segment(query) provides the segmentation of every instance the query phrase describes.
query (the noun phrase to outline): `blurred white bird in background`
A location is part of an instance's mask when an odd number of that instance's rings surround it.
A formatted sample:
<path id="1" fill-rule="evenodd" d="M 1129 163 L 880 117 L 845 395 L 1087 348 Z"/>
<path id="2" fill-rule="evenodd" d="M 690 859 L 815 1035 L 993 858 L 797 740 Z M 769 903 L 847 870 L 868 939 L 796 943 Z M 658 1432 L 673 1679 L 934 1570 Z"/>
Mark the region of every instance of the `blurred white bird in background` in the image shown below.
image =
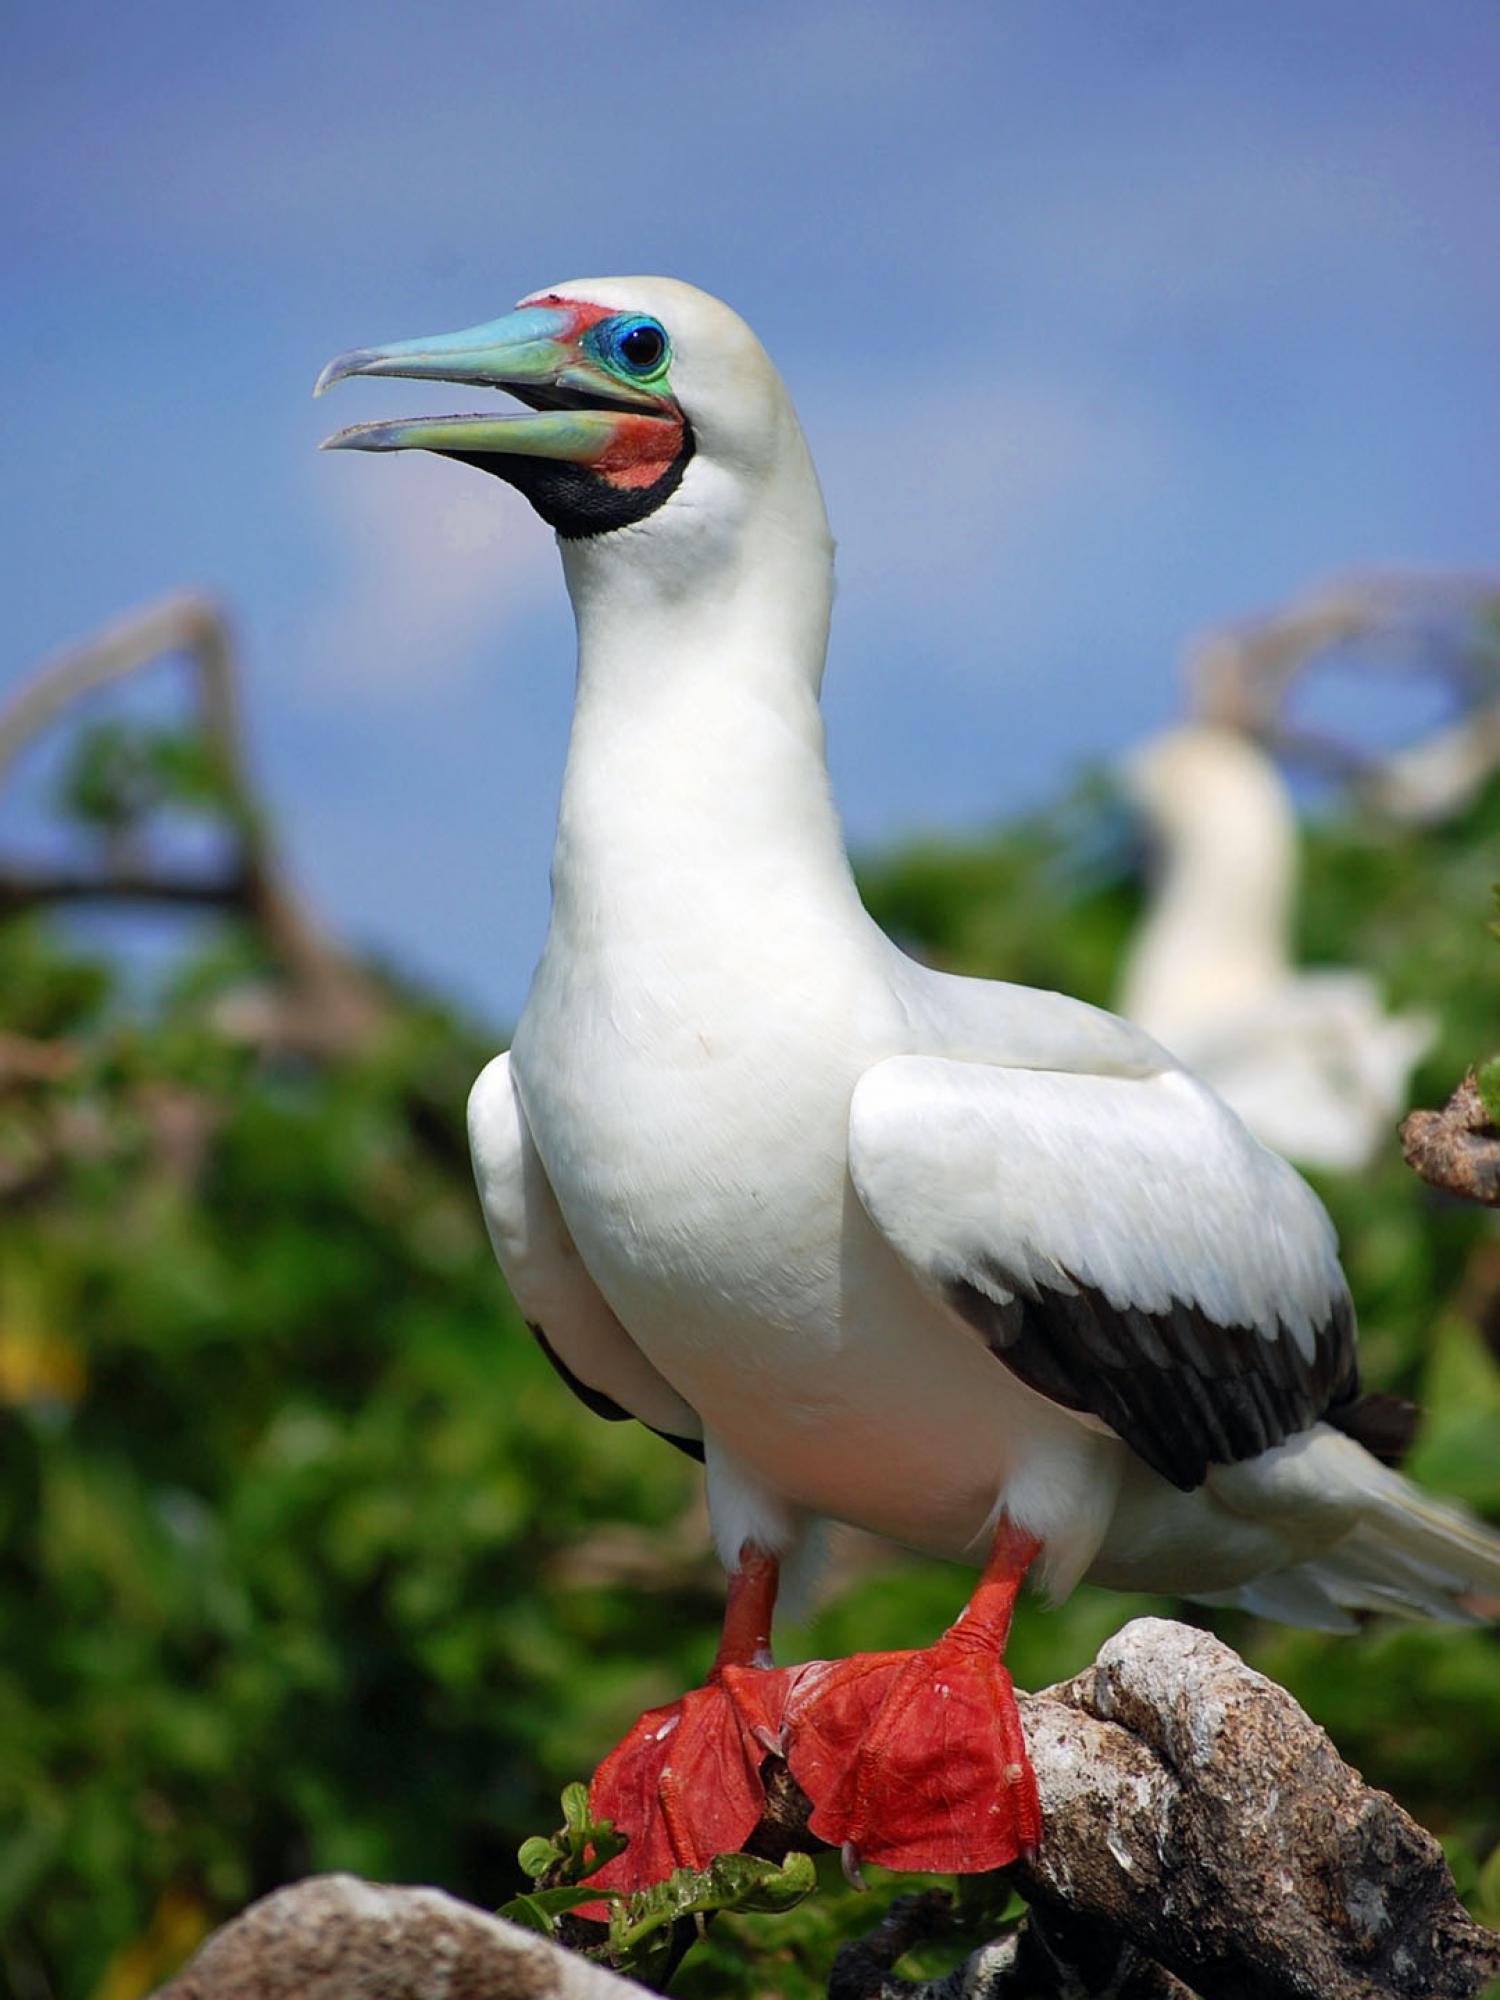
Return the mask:
<path id="1" fill-rule="evenodd" d="M 1119 1010 L 1165 1044 L 1230 1104 L 1263 1142 L 1306 1166 L 1349 1171 L 1365 1165 L 1393 1136 L 1413 1068 L 1432 1041 L 1436 1026 L 1427 1014 L 1387 1012 L 1374 978 L 1356 969 L 1299 969 L 1292 963 L 1292 937 L 1300 864 L 1298 826 L 1289 790 L 1272 760 L 1245 735 L 1223 726 L 1192 722 L 1166 731 L 1137 750 L 1125 764 L 1125 789 L 1145 819 L 1159 862 L 1150 908 L 1128 954 L 1118 997 Z"/>

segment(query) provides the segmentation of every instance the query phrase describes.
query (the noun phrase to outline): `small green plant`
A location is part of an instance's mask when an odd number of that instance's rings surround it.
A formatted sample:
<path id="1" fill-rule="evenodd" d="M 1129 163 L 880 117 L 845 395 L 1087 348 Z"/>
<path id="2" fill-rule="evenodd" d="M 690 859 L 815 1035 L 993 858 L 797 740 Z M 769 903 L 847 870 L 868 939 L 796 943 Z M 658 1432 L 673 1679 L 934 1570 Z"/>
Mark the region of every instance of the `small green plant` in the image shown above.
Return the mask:
<path id="1" fill-rule="evenodd" d="M 597 1888 L 583 1879 L 623 1851 L 626 1843 L 609 1820 L 591 1821 L 586 1786 L 573 1782 L 562 1793 L 563 1826 L 551 1836 L 531 1837 L 520 1846 L 517 1861 L 534 1885 L 500 1908 L 500 1916 L 556 1938 L 560 1918 L 594 1904 L 607 1906 L 606 1926 L 597 1943 L 582 1945 L 585 1954 L 638 1979 L 652 1981 L 668 1974 L 682 1954 L 673 1929 L 684 1918 L 696 1919 L 700 1932 L 709 1917 L 723 1913 L 784 1914 L 806 1899 L 817 1886 L 814 1864 L 808 1854 L 792 1853 L 780 1864 L 741 1852 L 719 1855 L 704 1869 L 679 1868 L 666 1880 L 630 1894 Z"/>
<path id="2" fill-rule="evenodd" d="M 521 1870 L 539 1884 L 551 1887 L 577 1884 L 621 1853 L 627 1844 L 625 1837 L 616 1833 L 610 1820 L 594 1822 L 590 1819 L 587 1786 L 578 1781 L 565 1786 L 560 1799 L 564 1818 L 562 1827 L 551 1836 L 535 1836 L 522 1843 L 517 1856 Z"/>

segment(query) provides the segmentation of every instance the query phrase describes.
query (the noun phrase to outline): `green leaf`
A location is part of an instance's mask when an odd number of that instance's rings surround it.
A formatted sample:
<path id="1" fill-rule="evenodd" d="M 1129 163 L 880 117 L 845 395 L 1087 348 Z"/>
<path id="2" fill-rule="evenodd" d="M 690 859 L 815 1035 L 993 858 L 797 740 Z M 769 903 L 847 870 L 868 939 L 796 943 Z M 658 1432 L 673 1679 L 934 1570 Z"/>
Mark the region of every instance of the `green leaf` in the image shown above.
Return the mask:
<path id="1" fill-rule="evenodd" d="M 1492 1927 L 1500 1923 L 1500 1844 L 1497 1844 L 1479 1871 L 1477 1884 L 1473 1899 L 1474 1912 L 1480 1921 Z"/>
<path id="2" fill-rule="evenodd" d="M 118 722 L 98 724 L 83 733 L 63 774 L 60 802 L 65 811 L 82 822 L 103 828 L 120 829 L 142 815 L 155 801 L 156 793 L 142 731 Z"/>
<path id="3" fill-rule="evenodd" d="M 564 1823 L 552 1837 L 532 1836 L 522 1843 L 516 1859 L 523 1872 L 547 1888 L 579 1883 L 624 1850 L 626 1841 L 607 1819 L 597 1822 L 591 1820 L 587 1786 L 574 1781 L 565 1787 L 560 1799 Z"/>
<path id="4" fill-rule="evenodd" d="M 541 1879 L 560 1857 L 556 1845 L 549 1839 L 542 1836 L 533 1836 L 524 1841 L 518 1851 L 517 1860 L 523 1872 L 534 1881 Z"/>
<path id="5" fill-rule="evenodd" d="M 500 1917 L 550 1937 L 554 1934 L 555 1925 L 551 1916 L 533 1893 L 522 1893 L 500 1907 L 496 1913 Z"/>
<path id="6" fill-rule="evenodd" d="M 501 1917 L 551 1936 L 555 1934 L 557 1917 L 579 1907 L 602 1899 L 613 1902 L 619 1898 L 619 1892 L 583 1885 L 562 1885 L 555 1887 L 523 1892 L 501 1907 L 496 1913 Z"/>
<path id="7" fill-rule="evenodd" d="M 779 1913 L 793 1908 L 816 1888 L 816 1874 L 810 1855 L 794 1851 L 780 1865 L 746 1854 L 728 1854 L 717 1857 L 708 1870 L 710 1900 L 701 1905 L 706 1909 Z"/>
<path id="8" fill-rule="evenodd" d="M 793 1852 L 780 1864 L 738 1852 L 716 1857 L 705 1870 L 677 1869 L 666 1881 L 648 1886 L 611 1910 L 608 1955 L 612 1963 L 622 1971 L 648 1972 L 670 1946 L 670 1927 L 683 1917 L 727 1913 L 783 1913 L 795 1907 L 816 1889 L 816 1871 L 809 1855 Z"/>

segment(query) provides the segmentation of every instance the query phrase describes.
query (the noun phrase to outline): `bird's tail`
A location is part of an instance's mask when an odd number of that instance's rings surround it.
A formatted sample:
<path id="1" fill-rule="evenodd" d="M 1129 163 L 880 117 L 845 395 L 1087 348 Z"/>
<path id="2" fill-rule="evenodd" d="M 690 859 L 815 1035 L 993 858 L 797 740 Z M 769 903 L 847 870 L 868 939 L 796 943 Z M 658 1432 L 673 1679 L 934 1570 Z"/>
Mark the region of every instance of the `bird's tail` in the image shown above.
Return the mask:
<path id="1" fill-rule="evenodd" d="M 1287 1622 L 1336 1629 L 1352 1629 L 1360 1612 L 1376 1612 L 1468 1624 L 1500 1620 L 1500 1535 L 1458 1504 L 1433 1497 L 1401 1473 L 1378 1462 L 1352 1440 L 1319 1427 L 1315 1461 L 1323 1489 L 1319 1499 L 1333 1498 L 1350 1525 L 1334 1546 L 1217 1599 Z"/>

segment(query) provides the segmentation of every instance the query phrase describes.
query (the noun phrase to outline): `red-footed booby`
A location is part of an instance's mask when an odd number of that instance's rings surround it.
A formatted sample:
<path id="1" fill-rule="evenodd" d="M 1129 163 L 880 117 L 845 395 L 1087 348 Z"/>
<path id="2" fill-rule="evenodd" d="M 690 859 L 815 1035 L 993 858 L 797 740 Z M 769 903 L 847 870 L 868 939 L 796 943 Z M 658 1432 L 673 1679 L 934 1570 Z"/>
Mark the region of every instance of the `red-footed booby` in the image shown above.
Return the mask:
<path id="1" fill-rule="evenodd" d="M 493 1245 L 518 1303 L 568 1382 L 603 1415 L 633 1416 L 705 1460 L 712 1529 L 730 1577 L 723 1639 L 707 1684 L 641 1719 L 595 1774 L 592 1803 L 630 1836 L 599 1882 L 629 1888 L 743 1843 L 761 1812 L 763 1757 L 778 1748 L 813 1802 L 812 1830 L 856 1857 L 900 1867 L 968 1872 L 1002 1865 L 1039 1840 L 1038 1800 L 1001 1655 L 1023 1573 L 1059 1596 L 1079 1580 L 1198 1594 L 1333 1627 L 1365 1607 L 1456 1616 L 1467 1588 L 1500 1591 L 1500 1539 L 1415 1488 L 1368 1450 L 1398 1441 L 1400 1413 L 1360 1391 L 1351 1307 L 1328 1218 L 1310 1189 L 1144 1031 L 1062 995 L 937 973 L 901 955 L 859 903 L 830 791 L 818 699 L 832 595 L 832 546 L 816 475 L 787 391 L 753 333 L 728 307 L 660 277 L 568 282 L 464 333 L 345 354 L 320 379 L 391 374 L 512 390 L 531 410 L 356 425 L 328 442 L 346 450 L 431 449 L 515 484 L 556 531 L 578 628 L 578 686 L 554 851 L 552 923 L 511 1051 L 486 1067 L 470 1100 L 472 1151 Z M 778 1568 L 830 1516 L 984 1570 L 955 1625 L 926 1648 L 776 1669 L 769 1646 Z"/>
<path id="2" fill-rule="evenodd" d="M 1293 909 L 1299 874 L 1298 826 L 1290 794 L 1274 764 L 1258 746 L 1231 728 L 1193 722 L 1164 732 L 1132 752 L 1124 768 L 1125 787 L 1141 810 L 1158 853 L 1159 873 L 1149 908 L 1131 947 L 1119 993 L 1120 1012 L 1158 1039 L 1226 1101 L 1265 1144 L 1306 1166 L 1353 1171 L 1393 1140 L 1412 1068 L 1432 1042 L 1435 1024 L 1423 1014 L 1388 1015 L 1372 978 L 1357 969 L 1296 969 L 1290 956 Z"/>

